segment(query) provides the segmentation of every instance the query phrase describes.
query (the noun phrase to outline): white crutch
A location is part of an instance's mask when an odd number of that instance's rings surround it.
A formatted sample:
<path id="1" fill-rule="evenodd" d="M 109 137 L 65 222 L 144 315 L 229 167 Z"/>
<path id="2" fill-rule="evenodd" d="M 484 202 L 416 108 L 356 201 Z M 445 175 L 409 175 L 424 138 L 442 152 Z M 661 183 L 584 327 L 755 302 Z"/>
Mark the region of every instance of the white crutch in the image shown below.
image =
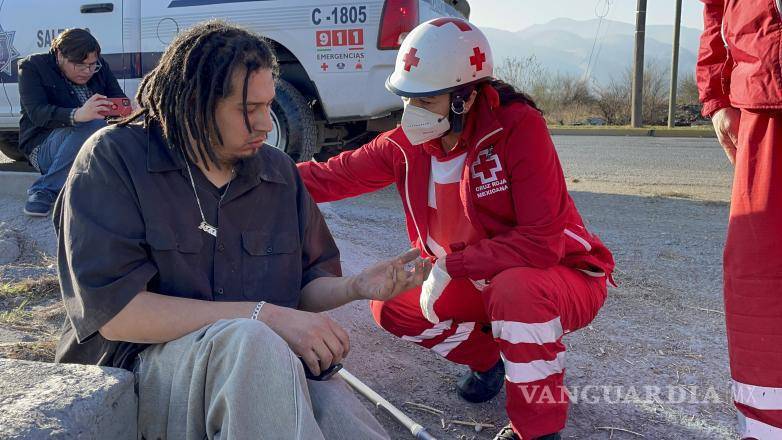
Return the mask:
<path id="1" fill-rule="evenodd" d="M 375 404 L 375 406 L 384 409 L 394 418 L 401 423 L 414 435 L 416 439 L 425 440 L 437 440 L 435 437 L 428 433 L 424 427 L 413 420 L 349 372 L 344 368 L 337 372 L 352 388 Z"/>

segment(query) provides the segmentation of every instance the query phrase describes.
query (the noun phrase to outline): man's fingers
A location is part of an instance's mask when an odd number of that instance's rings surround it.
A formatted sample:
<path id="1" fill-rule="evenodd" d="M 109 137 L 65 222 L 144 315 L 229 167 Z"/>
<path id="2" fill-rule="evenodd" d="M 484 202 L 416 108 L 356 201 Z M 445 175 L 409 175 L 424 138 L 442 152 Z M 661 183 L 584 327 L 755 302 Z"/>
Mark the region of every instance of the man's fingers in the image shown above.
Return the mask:
<path id="1" fill-rule="evenodd" d="M 344 347 L 342 343 L 336 335 L 335 333 L 324 335 L 323 340 L 325 344 L 330 351 L 332 356 L 331 362 L 326 368 L 332 364 L 340 362 L 344 357 Z"/>
<path id="2" fill-rule="evenodd" d="M 310 370 L 317 376 L 321 371 L 325 370 L 331 366 L 333 362 L 334 356 L 332 352 L 323 340 L 322 340 L 314 344 L 313 349 L 318 359 L 318 372 L 315 372 L 315 370 Z"/>
<path id="3" fill-rule="evenodd" d="M 331 321 L 331 328 L 342 347 L 342 359 L 344 359 L 348 354 L 350 350 L 350 340 L 349 335 L 340 325 L 335 322 Z"/>
<path id="4" fill-rule="evenodd" d="M 401 263 L 402 266 L 414 260 L 420 256 L 420 252 L 417 248 L 413 248 L 404 252 L 397 257 L 396 262 Z"/>
<path id="5" fill-rule="evenodd" d="M 721 132 L 718 136 L 718 140 L 731 164 L 735 164 L 736 145 L 730 134 L 725 132 Z"/>
<path id="6" fill-rule="evenodd" d="M 431 262 L 428 260 L 422 259 L 420 263 L 416 268 L 416 285 L 421 285 L 428 276 L 431 269 Z"/>
<path id="7" fill-rule="evenodd" d="M 310 350 L 306 353 L 302 353 L 301 356 L 302 359 L 312 373 L 316 375 L 320 374 L 320 365 L 318 361 L 318 357 L 314 350 Z"/>
<path id="8" fill-rule="evenodd" d="M 735 165 L 736 161 L 736 156 L 737 150 L 738 149 L 735 148 L 731 149 L 726 149 L 725 152 L 728 159 L 732 165 Z"/>

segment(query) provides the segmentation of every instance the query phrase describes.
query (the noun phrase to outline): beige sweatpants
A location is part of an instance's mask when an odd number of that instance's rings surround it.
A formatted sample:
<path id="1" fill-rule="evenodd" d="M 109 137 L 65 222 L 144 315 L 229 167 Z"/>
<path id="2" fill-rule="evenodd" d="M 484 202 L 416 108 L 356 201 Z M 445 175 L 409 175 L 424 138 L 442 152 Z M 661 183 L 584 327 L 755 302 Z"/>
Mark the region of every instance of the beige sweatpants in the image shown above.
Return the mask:
<path id="1" fill-rule="evenodd" d="M 335 377 L 328 381 L 318 382 L 306 380 L 299 360 L 280 337 L 262 322 L 246 319 L 221 320 L 174 341 L 149 347 L 139 355 L 136 372 L 139 396 L 138 430 L 140 438 L 149 440 L 178 439 L 197 440 L 210 439 L 229 440 L 268 439 L 389 439 L 388 435 L 341 378 Z"/>

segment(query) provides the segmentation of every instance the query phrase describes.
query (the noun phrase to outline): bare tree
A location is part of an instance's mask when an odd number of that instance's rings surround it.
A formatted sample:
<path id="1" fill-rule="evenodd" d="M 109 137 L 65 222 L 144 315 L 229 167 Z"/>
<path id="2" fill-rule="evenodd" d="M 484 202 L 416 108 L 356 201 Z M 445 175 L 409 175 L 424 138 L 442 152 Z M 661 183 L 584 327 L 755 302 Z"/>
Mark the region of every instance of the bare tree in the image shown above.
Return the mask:
<path id="1" fill-rule="evenodd" d="M 573 74 L 566 74 L 558 73 L 550 78 L 547 90 L 547 94 L 545 104 L 548 110 L 548 119 L 553 122 L 560 124 L 571 124 L 581 120 L 590 113 L 590 108 L 594 105 L 595 99 L 590 90 L 587 82 L 580 77 Z"/>
<path id="2" fill-rule="evenodd" d="M 669 99 L 669 87 L 670 81 L 669 74 L 670 70 L 667 64 L 655 59 L 650 59 L 646 64 L 644 72 L 643 85 L 643 120 L 646 125 L 663 125 L 667 123 L 667 110 Z"/>
<path id="3" fill-rule="evenodd" d="M 547 72 L 537 60 L 535 55 L 524 58 L 505 58 L 501 64 L 495 70 L 495 77 L 504 81 L 535 98 L 539 98 L 536 93 L 545 92 L 546 87 L 545 82 L 547 76 Z"/>
<path id="4" fill-rule="evenodd" d="M 607 125 L 625 125 L 630 123 L 630 109 L 631 97 L 630 92 L 631 84 L 627 81 L 626 74 L 619 79 L 611 78 L 607 84 L 603 86 L 596 86 L 595 89 L 596 98 L 595 105 L 599 113 L 605 120 Z"/>
<path id="5" fill-rule="evenodd" d="M 693 73 L 689 73 L 680 80 L 678 85 L 677 98 L 677 103 L 684 105 L 695 105 L 699 104 L 698 86 Z"/>
<path id="6" fill-rule="evenodd" d="M 668 75 L 669 68 L 663 63 L 655 59 L 651 59 L 646 62 L 643 81 L 643 120 L 646 125 L 660 125 L 665 124 L 667 119 L 668 91 L 669 80 Z M 595 108 L 608 124 L 615 125 L 629 124 L 630 118 L 632 71 L 629 66 L 619 78 L 611 78 L 607 84 L 602 86 L 595 86 L 596 101 Z"/>

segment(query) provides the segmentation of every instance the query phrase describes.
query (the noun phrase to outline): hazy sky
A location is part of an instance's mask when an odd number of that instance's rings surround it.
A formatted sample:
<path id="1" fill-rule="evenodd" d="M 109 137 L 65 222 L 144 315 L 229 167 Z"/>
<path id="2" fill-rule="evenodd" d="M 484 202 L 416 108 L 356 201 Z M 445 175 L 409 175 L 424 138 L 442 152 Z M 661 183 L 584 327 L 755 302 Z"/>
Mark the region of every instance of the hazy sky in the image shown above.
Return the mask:
<path id="1" fill-rule="evenodd" d="M 606 18 L 627 23 L 635 23 L 636 0 L 468 0 L 471 7 L 471 21 L 480 26 L 490 27 L 513 31 L 518 31 L 531 25 L 545 23 L 555 18 L 563 17 L 581 20 L 596 18 L 596 11 L 603 15 L 607 4 L 610 5 Z M 647 24 L 673 24 L 675 8 L 675 0 L 647 0 Z M 702 29 L 702 3 L 697 0 L 683 0 L 682 13 L 682 26 Z"/>

